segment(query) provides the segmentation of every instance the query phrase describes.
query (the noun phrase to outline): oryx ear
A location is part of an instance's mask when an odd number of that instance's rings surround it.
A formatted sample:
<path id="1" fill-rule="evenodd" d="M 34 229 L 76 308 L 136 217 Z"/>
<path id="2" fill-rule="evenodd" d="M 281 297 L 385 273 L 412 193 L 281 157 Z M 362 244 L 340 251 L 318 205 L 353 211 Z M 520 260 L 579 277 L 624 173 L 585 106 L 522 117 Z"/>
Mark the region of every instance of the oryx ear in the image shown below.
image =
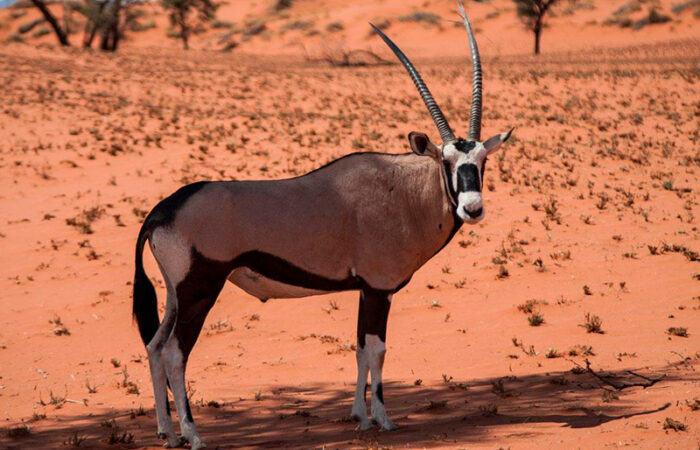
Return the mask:
<path id="1" fill-rule="evenodd" d="M 411 147 L 413 152 L 418 155 L 425 156 L 430 156 L 439 159 L 441 156 L 441 149 L 437 146 L 431 142 L 425 133 L 415 132 L 411 132 L 408 136 Z"/>
<path id="2" fill-rule="evenodd" d="M 507 141 L 511 135 L 515 128 L 513 128 L 507 132 L 496 135 L 490 138 L 483 143 L 488 155 L 497 150 L 502 143 Z"/>

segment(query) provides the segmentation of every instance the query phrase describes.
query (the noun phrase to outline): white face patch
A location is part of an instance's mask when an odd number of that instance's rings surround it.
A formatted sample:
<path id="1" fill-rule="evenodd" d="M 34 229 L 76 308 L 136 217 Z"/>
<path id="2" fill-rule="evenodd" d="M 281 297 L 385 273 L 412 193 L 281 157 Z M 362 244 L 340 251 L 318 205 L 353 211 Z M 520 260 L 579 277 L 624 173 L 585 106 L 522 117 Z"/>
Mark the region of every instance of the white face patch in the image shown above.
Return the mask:
<path id="1" fill-rule="evenodd" d="M 468 165 L 475 166 L 477 170 L 477 174 L 480 183 L 482 175 L 483 164 L 488 152 L 482 143 L 476 142 L 473 149 L 467 152 L 458 150 L 453 143 L 448 143 L 443 146 L 443 159 L 448 165 L 450 169 L 449 174 L 453 189 L 457 191 L 459 186 L 458 177 L 459 168 Z M 481 191 L 469 190 L 469 191 L 457 192 L 457 214 L 464 222 L 471 223 L 475 223 L 484 218 L 484 211 Z"/>

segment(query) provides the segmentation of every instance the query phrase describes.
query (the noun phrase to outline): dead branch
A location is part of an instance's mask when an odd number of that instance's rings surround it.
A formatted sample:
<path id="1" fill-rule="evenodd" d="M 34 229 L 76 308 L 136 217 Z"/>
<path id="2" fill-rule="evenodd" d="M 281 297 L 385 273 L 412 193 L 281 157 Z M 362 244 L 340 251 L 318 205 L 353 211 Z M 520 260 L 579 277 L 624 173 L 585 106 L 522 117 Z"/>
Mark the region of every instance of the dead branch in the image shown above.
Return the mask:
<path id="1" fill-rule="evenodd" d="M 590 366 L 590 360 L 585 359 L 586 366 L 585 371 L 601 382 L 612 387 L 619 391 L 631 387 L 641 387 L 645 388 L 649 387 L 665 378 L 665 374 L 659 377 L 652 378 L 642 375 L 630 370 L 625 371 L 626 373 L 644 380 L 645 381 L 633 382 L 622 381 L 616 383 L 609 379 L 610 375 L 602 375 L 595 372 Z"/>

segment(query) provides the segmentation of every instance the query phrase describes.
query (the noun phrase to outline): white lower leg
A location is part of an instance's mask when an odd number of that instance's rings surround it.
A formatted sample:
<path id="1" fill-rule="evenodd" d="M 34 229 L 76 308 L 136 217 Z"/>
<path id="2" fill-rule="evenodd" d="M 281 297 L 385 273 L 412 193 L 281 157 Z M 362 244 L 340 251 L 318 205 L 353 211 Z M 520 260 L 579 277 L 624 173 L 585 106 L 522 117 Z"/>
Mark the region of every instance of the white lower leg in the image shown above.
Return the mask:
<path id="1" fill-rule="evenodd" d="M 193 450 L 205 447 L 195 427 L 191 413 L 185 385 L 185 378 L 184 374 L 185 368 L 183 354 L 179 347 L 176 336 L 172 335 L 163 350 L 163 357 L 167 374 L 174 399 L 180 423 L 181 431 L 182 435 L 189 441 Z"/>
<path id="2" fill-rule="evenodd" d="M 176 312 L 172 306 L 174 301 L 174 297 L 170 289 L 168 292 L 168 306 L 162 322 L 151 340 L 146 347 L 147 351 L 154 393 L 156 414 L 157 418 L 157 433 L 159 437 L 167 439 L 167 444 L 174 445 L 179 442 L 171 418 L 169 409 L 167 387 L 167 377 L 163 361 L 163 357 L 162 350 L 173 328 Z"/>
<path id="3" fill-rule="evenodd" d="M 154 392 L 157 421 L 157 432 L 159 437 L 168 439 L 174 443 L 177 439 L 172 421 L 169 413 L 167 389 L 166 381 L 167 381 L 165 369 L 163 365 L 161 353 L 159 349 L 153 350 L 149 350 L 149 363 Z"/>
<path id="4" fill-rule="evenodd" d="M 382 372 L 386 349 L 385 343 L 377 336 L 368 334 L 366 337 L 366 349 L 371 375 L 371 386 L 372 390 L 371 401 L 371 411 L 372 419 L 379 425 L 381 430 L 387 431 L 394 430 L 398 428 L 389 418 L 385 409 L 383 395 Z"/>
<path id="5" fill-rule="evenodd" d="M 358 345 L 356 352 L 357 366 L 358 373 L 354 400 L 351 415 L 352 418 L 360 422 L 358 428 L 364 430 L 372 427 L 372 425 L 367 415 L 366 394 L 367 380 L 369 369 L 369 365 L 366 351 Z"/>

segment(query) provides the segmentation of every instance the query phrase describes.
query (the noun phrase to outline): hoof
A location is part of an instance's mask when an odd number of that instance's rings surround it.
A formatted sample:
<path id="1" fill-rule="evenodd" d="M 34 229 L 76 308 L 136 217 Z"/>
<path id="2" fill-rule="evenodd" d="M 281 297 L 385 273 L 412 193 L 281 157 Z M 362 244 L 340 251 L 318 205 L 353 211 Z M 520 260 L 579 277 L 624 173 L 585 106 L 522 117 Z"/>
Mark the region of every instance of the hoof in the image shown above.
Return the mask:
<path id="1" fill-rule="evenodd" d="M 367 420 L 363 420 L 356 428 L 357 431 L 365 431 L 373 428 L 371 421 Z"/>
<path id="2" fill-rule="evenodd" d="M 191 450 L 198 450 L 204 448 L 208 447 L 207 446 L 205 443 L 199 440 L 195 440 L 195 442 L 191 444 Z"/>
<path id="3" fill-rule="evenodd" d="M 178 438 L 176 438 L 172 440 L 170 440 L 163 445 L 166 448 L 177 448 L 184 447 L 184 446 L 187 442 L 186 438 L 182 437 Z"/>
<path id="4" fill-rule="evenodd" d="M 167 434 L 163 432 L 157 432 L 156 434 L 157 438 L 162 439 L 167 439 Z"/>
<path id="5" fill-rule="evenodd" d="M 398 429 L 399 428 L 398 425 L 397 425 L 390 421 L 388 421 L 388 422 L 382 425 L 380 429 L 380 431 L 384 432 L 385 431 L 394 431 Z"/>

